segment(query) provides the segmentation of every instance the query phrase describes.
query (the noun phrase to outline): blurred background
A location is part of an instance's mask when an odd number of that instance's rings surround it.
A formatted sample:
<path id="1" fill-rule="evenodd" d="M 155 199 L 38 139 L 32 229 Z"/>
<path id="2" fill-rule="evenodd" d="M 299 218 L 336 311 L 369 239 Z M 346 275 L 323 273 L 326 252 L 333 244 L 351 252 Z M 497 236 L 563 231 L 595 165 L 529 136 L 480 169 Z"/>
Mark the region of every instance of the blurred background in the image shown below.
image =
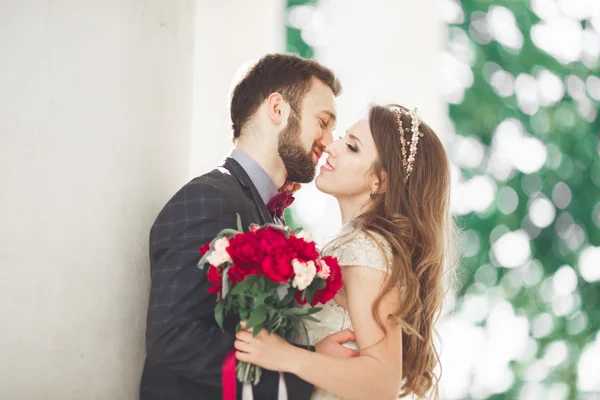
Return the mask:
<path id="1" fill-rule="evenodd" d="M 596 0 L 289 0 L 217 1 L 104 0 L 76 1 L 0 0 L 0 53 L 3 57 L 0 89 L 0 313 L 5 324 L 0 332 L 0 399 L 136 399 L 144 354 L 144 334 L 148 291 L 147 239 L 149 228 L 164 203 L 190 179 L 212 169 L 232 149 L 228 104 L 230 90 L 248 67 L 265 53 L 285 51 L 316 59 L 332 68 L 343 82 L 344 92 L 338 99 L 338 135 L 365 115 L 370 102 L 393 102 L 416 108 L 443 140 L 452 161 L 452 211 L 461 230 L 460 245 L 462 253 L 439 326 L 443 372 L 440 390 L 442 399 L 600 399 L 600 77 L 600 1 Z M 336 202 L 306 184 L 286 216 L 292 225 L 307 227 L 321 244 L 341 227 Z"/>

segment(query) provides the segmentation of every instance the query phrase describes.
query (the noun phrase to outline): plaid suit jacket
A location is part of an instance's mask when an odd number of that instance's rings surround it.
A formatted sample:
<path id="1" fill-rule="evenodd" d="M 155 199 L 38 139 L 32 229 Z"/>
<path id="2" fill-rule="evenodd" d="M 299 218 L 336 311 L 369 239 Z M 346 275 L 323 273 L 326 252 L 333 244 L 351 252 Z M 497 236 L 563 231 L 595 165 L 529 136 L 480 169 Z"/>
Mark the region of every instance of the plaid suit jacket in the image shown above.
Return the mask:
<path id="1" fill-rule="evenodd" d="M 256 188 L 240 164 L 228 157 L 224 163 L 212 171 L 189 182 L 172 197 L 159 214 L 150 232 L 151 289 L 147 316 L 146 349 L 147 353 L 140 389 L 140 400 L 181 400 L 222 399 L 221 370 L 225 355 L 233 349 L 235 321 L 229 321 L 228 327 L 224 333 L 213 320 L 216 295 L 207 293 L 209 285 L 205 271 L 198 268 L 197 263 L 200 257 L 198 247 L 210 241 L 224 228 L 236 228 L 236 213 L 240 214 L 243 226 L 273 222 L 272 216 L 266 208 Z M 260 384 L 254 388 L 255 400 L 277 399 L 278 373 L 265 370 Z M 290 399 L 309 399 L 313 390 L 313 386 L 294 375 L 285 374 Z M 241 392 L 238 384 L 238 399 Z"/>

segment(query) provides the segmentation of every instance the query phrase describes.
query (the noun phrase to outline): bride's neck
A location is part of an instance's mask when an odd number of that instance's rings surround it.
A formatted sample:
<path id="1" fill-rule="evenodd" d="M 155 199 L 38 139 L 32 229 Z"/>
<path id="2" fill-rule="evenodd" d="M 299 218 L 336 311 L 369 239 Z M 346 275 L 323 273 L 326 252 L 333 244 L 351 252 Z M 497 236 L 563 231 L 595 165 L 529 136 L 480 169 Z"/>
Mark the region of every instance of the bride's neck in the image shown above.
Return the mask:
<path id="1" fill-rule="evenodd" d="M 340 209 L 342 221 L 343 226 L 347 224 L 359 216 L 363 212 L 364 208 L 368 203 L 369 199 L 368 197 L 365 199 L 361 197 L 357 196 L 352 196 L 354 197 L 337 198 Z"/>

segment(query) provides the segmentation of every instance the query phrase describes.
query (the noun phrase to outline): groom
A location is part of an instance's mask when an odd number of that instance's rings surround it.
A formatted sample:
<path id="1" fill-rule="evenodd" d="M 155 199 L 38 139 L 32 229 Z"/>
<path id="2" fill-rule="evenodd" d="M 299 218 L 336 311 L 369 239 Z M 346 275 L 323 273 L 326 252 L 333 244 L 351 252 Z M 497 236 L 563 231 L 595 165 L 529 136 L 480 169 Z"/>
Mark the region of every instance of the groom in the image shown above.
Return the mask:
<path id="1" fill-rule="evenodd" d="M 233 348 L 236 321 L 230 321 L 224 333 L 214 321 L 215 295 L 207 292 L 209 285 L 205 271 L 196 267 L 200 256 L 198 247 L 212 240 L 223 228 L 236 228 L 236 213 L 240 213 L 243 225 L 273 223 L 282 210 L 267 209 L 267 204 L 288 181 L 307 183 L 314 178 L 316 165 L 325 148 L 331 141 L 336 118 L 335 98 L 341 91 L 340 84 L 332 72 L 316 62 L 290 55 L 274 54 L 263 57 L 234 88 L 230 109 L 235 148 L 218 168 L 191 181 L 176 193 L 159 214 L 150 232 L 151 287 L 147 321 L 146 344 L 147 354 L 140 390 L 140 400 L 183 400 L 222 399 L 221 371 L 224 358 Z M 353 339 L 351 332 L 345 331 L 328 337 L 316 345 L 316 351 L 336 357 L 348 357 L 356 355 L 341 344 Z M 279 373 L 265 370 L 261 382 L 254 389 L 254 399 L 259 400 L 277 399 Z M 289 400 L 310 399 L 313 386 L 292 374 L 285 374 Z M 238 399 L 241 391 L 238 384 Z"/>

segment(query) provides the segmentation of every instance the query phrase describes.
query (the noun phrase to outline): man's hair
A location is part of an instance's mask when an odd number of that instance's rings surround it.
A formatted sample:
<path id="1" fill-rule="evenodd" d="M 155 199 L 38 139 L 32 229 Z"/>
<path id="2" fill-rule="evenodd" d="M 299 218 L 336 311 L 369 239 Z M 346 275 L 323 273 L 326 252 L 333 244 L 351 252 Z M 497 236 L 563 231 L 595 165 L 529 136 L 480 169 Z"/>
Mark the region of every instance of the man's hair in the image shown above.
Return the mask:
<path id="1" fill-rule="evenodd" d="M 248 72 L 244 77 L 235 87 L 232 94 L 230 109 L 234 141 L 239 138 L 243 127 L 255 113 L 263 101 L 272 93 L 277 92 L 287 101 L 295 112 L 300 113 L 302 100 L 311 87 L 313 77 L 328 85 L 336 97 L 340 94 L 342 89 L 340 83 L 332 71 L 315 61 L 288 54 L 269 54 L 260 59 Z"/>

